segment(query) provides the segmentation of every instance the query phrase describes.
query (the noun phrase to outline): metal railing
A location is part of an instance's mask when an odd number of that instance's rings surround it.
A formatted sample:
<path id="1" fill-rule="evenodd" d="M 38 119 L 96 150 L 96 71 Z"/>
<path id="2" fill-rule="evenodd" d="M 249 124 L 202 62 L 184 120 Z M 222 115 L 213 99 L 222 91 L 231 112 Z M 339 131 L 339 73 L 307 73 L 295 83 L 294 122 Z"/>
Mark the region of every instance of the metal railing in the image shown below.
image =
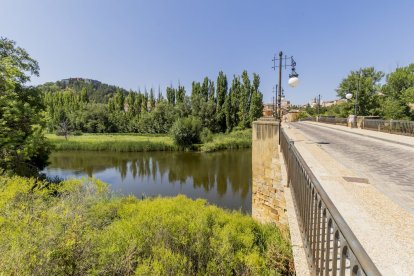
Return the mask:
<path id="1" fill-rule="evenodd" d="M 364 129 L 375 130 L 383 132 L 398 134 L 406 135 L 410 136 L 414 136 L 414 121 L 392 120 L 370 119 L 363 119 L 361 126 Z"/>
<path id="2" fill-rule="evenodd" d="M 316 118 L 314 117 L 307 117 L 299 119 L 299 121 L 316 121 Z"/>
<path id="3" fill-rule="evenodd" d="M 414 136 L 414 121 L 394 120 L 370 119 L 362 117 L 361 119 L 358 119 L 358 127 L 365 129 L 379 131 L 389 133 L 404 135 L 410 136 Z M 322 117 L 324 116 L 318 118 L 318 122 L 331 124 L 342 125 L 348 125 L 348 118 L 330 117 Z M 311 119 L 305 119 L 308 121 L 316 121 L 314 117 Z M 303 121 L 303 119 L 300 120 Z"/>
<path id="4" fill-rule="evenodd" d="M 288 184 L 291 188 L 303 241 L 312 273 L 316 275 L 363 275 L 381 275 L 378 270 L 337 209 L 296 148 L 293 142 L 288 137 L 283 128 L 281 132 L 281 148 L 287 168 Z"/>
<path id="5" fill-rule="evenodd" d="M 327 117 L 321 116 L 318 118 L 318 122 L 328 123 L 333 124 L 343 125 L 347 125 L 348 121 L 347 118 L 331 117 Z"/>

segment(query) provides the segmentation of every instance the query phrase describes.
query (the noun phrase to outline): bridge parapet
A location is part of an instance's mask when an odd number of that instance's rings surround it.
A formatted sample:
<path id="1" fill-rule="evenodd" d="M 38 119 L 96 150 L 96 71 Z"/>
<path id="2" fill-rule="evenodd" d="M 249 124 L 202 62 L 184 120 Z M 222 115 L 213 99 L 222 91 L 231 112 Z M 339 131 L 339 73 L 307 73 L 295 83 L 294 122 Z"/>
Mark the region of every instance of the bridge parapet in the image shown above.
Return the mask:
<path id="1" fill-rule="evenodd" d="M 279 226 L 287 227 L 286 204 L 283 186 L 281 182 L 281 172 L 278 146 L 279 134 L 278 136 L 279 123 L 272 118 L 267 118 L 253 122 L 252 127 L 252 175 L 253 179 L 252 192 L 252 216 L 260 222 L 271 222 L 275 223 Z"/>

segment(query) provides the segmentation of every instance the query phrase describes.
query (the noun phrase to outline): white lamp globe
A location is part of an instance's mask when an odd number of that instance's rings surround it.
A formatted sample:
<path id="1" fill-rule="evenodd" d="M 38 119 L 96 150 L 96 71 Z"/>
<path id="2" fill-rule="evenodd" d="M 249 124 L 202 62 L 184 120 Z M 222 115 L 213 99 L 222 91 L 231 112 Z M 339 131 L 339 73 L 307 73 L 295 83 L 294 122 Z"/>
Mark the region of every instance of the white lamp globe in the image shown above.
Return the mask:
<path id="1" fill-rule="evenodd" d="M 353 94 L 352 93 L 348 93 L 345 95 L 346 99 L 350 100 L 353 96 Z"/>
<path id="2" fill-rule="evenodd" d="M 289 78 L 288 82 L 289 86 L 293 87 L 292 88 L 296 87 L 299 83 L 299 79 L 296 77 L 293 77 Z"/>

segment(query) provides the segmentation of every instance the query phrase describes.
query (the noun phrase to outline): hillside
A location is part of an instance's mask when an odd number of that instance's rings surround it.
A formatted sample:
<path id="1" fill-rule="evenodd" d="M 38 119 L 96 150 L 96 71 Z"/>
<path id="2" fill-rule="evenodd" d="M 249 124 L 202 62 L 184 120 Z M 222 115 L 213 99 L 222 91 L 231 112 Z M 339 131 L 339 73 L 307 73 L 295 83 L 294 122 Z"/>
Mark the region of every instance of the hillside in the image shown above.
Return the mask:
<path id="1" fill-rule="evenodd" d="M 113 85 L 109 85 L 96 80 L 89 79 L 83 78 L 69 78 L 54 82 L 48 82 L 38 86 L 38 87 L 43 93 L 50 92 L 56 92 L 67 89 L 70 89 L 76 92 L 86 91 L 89 100 L 93 102 L 100 103 L 107 103 L 109 98 L 118 90 L 122 92 L 125 95 L 129 94 L 127 90 Z"/>

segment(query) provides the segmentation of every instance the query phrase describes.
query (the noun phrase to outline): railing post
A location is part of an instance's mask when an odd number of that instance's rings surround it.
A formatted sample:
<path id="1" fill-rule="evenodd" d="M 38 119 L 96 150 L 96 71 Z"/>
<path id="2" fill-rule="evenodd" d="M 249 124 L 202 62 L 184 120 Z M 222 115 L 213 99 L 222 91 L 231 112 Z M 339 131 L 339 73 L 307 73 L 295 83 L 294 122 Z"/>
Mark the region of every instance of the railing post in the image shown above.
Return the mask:
<path id="1" fill-rule="evenodd" d="M 287 164 L 286 169 L 287 167 L 286 173 L 287 171 L 287 187 L 290 187 L 290 183 L 291 179 L 290 177 L 291 173 L 289 173 L 290 163 L 291 161 L 289 157 L 289 154 L 286 155 L 288 156 L 285 156 L 285 160 Z M 290 140 L 289 141 L 288 140 L 285 133 L 283 138 L 284 138 L 287 143 L 288 141 L 287 147 L 287 151 L 289 152 L 290 151 L 292 146 L 294 143 L 294 141 Z"/>

